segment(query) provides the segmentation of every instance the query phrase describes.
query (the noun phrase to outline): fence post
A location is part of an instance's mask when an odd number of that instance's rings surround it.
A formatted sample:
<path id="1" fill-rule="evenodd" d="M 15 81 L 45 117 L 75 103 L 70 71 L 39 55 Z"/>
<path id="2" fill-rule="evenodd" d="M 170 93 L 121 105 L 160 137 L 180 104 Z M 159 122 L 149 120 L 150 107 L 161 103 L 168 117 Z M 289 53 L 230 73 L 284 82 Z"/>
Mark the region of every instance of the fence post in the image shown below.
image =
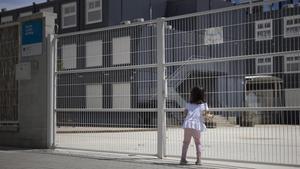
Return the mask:
<path id="1" fill-rule="evenodd" d="M 58 39 L 56 34 L 55 33 L 52 45 L 53 49 L 53 57 L 52 61 L 54 62 L 53 65 L 53 74 L 54 72 L 52 84 L 53 88 L 53 124 L 52 128 L 53 132 L 53 141 L 52 148 L 54 148 L 56 147 L 56 143 L 57 121 L 57 111 L 56 113 L 57 103 L 56 105 L 57 101 L 57 61 L 58 43 Z"/>
<path id="2" fill-rule="evenodd" d="M 157 69 L 157 109 L 158 107 L 157 122 L 158 131 L 157 140 L 157 156 L 162 159 L 165 155 L 166 149 L 166 114 L 165 110 L 166 106 L 166 98 L 167 94 L 166 85 L 165 62 L 165 24 L 164 18 L 161 18 L 157 19 L 157 64 L 158 62 Z"/>
<path id="3" fill-rule="evenodd" d="M 55 87 L 55 75 L 56 65 L 55 67 L 56 62 L 55 60 L 57 47 L 56 49 L 56 39 L 55 35 L 51 34 L 49 34 L 47 38 L 47 43 L 46 48 L 47 46 L 48 71 L 47 69 L 48 75 L 48 111 L 47 124 L 48 122 L 47 131 L 48 135 L 47 136 L 48 143 L 47 144 L 48 148 L 54 148 L 55 143 L 56 125 L 55 108 L 56 97 L 55 96 L 56 91 Z"/>

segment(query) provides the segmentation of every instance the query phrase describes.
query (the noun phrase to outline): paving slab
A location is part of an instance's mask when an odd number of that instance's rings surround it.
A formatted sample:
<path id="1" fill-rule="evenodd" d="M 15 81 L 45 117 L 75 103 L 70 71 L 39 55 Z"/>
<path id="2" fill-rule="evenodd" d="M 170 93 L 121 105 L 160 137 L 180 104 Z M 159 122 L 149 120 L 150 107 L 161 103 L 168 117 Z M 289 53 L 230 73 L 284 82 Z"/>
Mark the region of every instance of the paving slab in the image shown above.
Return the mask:
<path id="1" fill-rule="evenodd" d="M 280 166 L 272 165 L 263 165 L 251 163 L 239 163 L 204 160 L 202 166 L 193 165 L 192 159 L 188 165 L 178 165 L 179 158 L 173 158 L 159 159 L 153 156 L 132 155 L 128 154 L 107 153 L 99 152 L 83 151 L 59 149 L 51 150 L 32 150 L 8 148 L 0 148 L 0 169 L 142 169 L 158 169 L 185 168 L 216 169 L 289 169 L 296 169 L 297 167 Z"/>

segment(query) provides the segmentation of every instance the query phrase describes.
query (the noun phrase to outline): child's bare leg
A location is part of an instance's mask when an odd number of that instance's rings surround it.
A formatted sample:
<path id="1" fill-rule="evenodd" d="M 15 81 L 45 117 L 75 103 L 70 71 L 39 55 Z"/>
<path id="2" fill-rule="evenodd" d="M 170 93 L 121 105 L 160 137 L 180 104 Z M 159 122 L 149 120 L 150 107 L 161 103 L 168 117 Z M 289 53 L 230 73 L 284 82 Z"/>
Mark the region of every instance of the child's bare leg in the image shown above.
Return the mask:
<path id="1" fill-rule="evenodd" d="M 190 129 L 184 129 L 184 139 L 182 148 L 181 161 L 186 161 L 186 156 L 189 145 L 191 140 L 192 134 L 192 130 Z"/>
<path id="2" fill-rule="evenodd" d="M 195 129 L 193 135 L 195 144 L 196 150 L 197 159 L 196 164 L 201 164 L 201 145 L 200 136 L 200 132 L 196 130 Z"/>

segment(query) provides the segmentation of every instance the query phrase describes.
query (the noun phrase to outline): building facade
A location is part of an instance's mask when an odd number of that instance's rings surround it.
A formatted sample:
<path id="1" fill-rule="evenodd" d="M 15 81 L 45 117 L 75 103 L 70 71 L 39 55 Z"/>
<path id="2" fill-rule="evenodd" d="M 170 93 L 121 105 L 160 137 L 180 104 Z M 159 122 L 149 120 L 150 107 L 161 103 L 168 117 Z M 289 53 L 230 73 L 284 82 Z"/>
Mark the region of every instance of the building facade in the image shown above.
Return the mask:
<path id="1" fill-rule="evenodd" d="M 62 34 L 108 27 L 121 24 L 129 24 L 132 22 L 143 22 L 143 20 L 149 20 L 167 16 L 172 16 L 202 11 L 232 5 L 230 3 L 219 0 L 209 1 L 211 0 L 190 0 L 186 1 L 176 0 L 63 0 L 50 0 L 46 2 L 8 11 L 3 9 L 0 15 L 0 23 L 5 24 L 17 21 L 20 17 L 24 17 L 39 12 L 52 12 L 57 14 L 56 25 L 57 33 Z M 154 38 L 150 38 L 154 31 L 153 28 L 146 28 L 142 27 L 132 31 L 124 30 L 110 32 L 109 36 L 104 32 L 97 35 L 91 34 L 84 38 L 79 38 L 69 37 L 60 39 L 58 52 L 60 59 L 58 64 L 60 69 L 65 70 L 83 69 L 87 67 L 100 68 L 107 68 L 115 65 L 148 64 L 156 62 L 154 51 L 141 53 L 136 52 L 130 56 L 130 51 L 137 51 L 152 48 L 155 44 Z M 120 103 L 114 103 L 112 98 L 114 85 L 106 84 L 100 88 L 93 85 L 87 86 L 78 86 L 74 88 L 58 87 L 58 96 L 69 96 L 68 98 L 58 99 L 58 107 L 71 108 L 94 107 L 92 99 L 80 98 L 75 96 L 85 96 L 89 93 L 100 92 L 106 96 L 101 99 L 101 108 L 112 108 L 115 106 L 120 106 Z M 147 88 L 155 83 L 151 83 L 134 83 L 130 85 L 126 84 L 114 88 L 120 88 L 127 87 L 135 97 L 132 97 L 128 103 L 133 108 L 151 108 L 156 107 L 155 98 L 145 99 L 136 96 L 145 94 L 146 89 L 152 92 L 155 88 Z M 121 73 L 115 72 L 112 79 L 119 79 L 116 81 L 131 81 L 134 74 L 140 80 L 147 79 L 151 81 L 157 76 L 150 73 L 154 70 L 148 70 L 144 72 L 138 72 L 134 70 L 128 70 Z M 120 60 L 120 56 L 111 57 L 118 47 L 123 48 L 128 54 Z M 98 82 L 93 80 L 93 75 L 89 73 L 80 78 L 90 82 L 92 84 Z M 107 81 L 107 72 L 97 73 L 97 78 L 102 82 Z M 59 84 L 69 80 L 75 75 L 65 75 L 59 80 Z M 97 58 L 89 58 L 88 55 L 95 55 L 102 52 L 102 56 Z M 145 40 L 138 40 L 140 36 L 148 38 Z M 101 48 L 96 47 L 101 46 Z M 72 56 L 72 58 L 67 57 Z"/>
<path id="2" fill-rule="evenodd" d="M 80 34 L 75 32 L 116 25 L 125 21 L 142 21 L 137 18 L 148 20 L 166 16 L 170 17 L 177 15 L 214 9 L 244 2 L 206 1 L 187 0 L 181 1 L 177 0 L 167 1 L 156 0 L 148 1 L 86 0 L 53 1 L 24 8 L 1 13 L 1 22 L 8 22 L 8 15 L 15 19 L 29 11 L 35 12 L 43 10 L 58 12 L 57 22 L 60 34 L 71 33 L 60 38 L 58 43 L 58 65 L 59 71 L 70 71 L 88 69 L 102 69 L 102 71 L 79 73 L 65 73 L 58 76 L 57 107 L 61 109 L 108 109 L 102 114 L 91 112 L 66 112 L 58 116 L 62 123 L 67 122 L 61 125 L 75 125 L 87 113 L 89 120 L 81 123 L 104 124 L 138 124 L 142 123 L 154 126 L 157 113 L 149 112 L 110 112 L 109 109 L 128 109 L 132 108 L 143 109 L 150 109 L 157 108 L 157 86 L 156 81 L 157 77 L 156 68 L 118 70 L 113 68 L 127 66 L 157 64 L 155 28 L 149 24 L 125 28 L 120 28 L 88 32 Z M 167 108 L 181 108 L 188 100 L 188 94 L 191 88 L 196 85 L 204 86 L 208 93 L 207 101 L 212 108 L 269 107 L 290 107 L 299 106 L 297 101 L 300 96 L 299 89 L 299 22 L 299 7 L 295 1 L 266 4 L 238 10 L 230 10 L 223 12 L 208 13 L 202 12 L 199 16 L 167 21 L 168 27 L 166 31 L 166 63 L 183 62 L 198 60 L 205 61 L 194 66 L 188 65 L 169 66 L 167 70 L 169 97 L 167 101 Z M 299 123 L 299 111 L 285 111 L 276 114 L 274 119 L 268 118 L 269 111 L 258 112 L 260 118 L 257 123 Z M 235 111 L 231 115 L 240 119 L 242 111 Z M 137 5 L 141 8 L 137 10 L 132 8 Z M 129 123 L 127 119 L 136 119 Z"/>
<path id="3" fill-rule="evenodd" d="M 53 12 L 59 16 L 55 23 L 59 26 L 59 33 L 63 33 L 79 31 L 91 29 L 100 28 L 132 22 L 140 22 L 144 20 L 150 20 L 162 17 L 179 15 L 184 14 L 208 10 L 211 9 L 220 8 L 231 5 L 231 3 L 220 0 L 184 0 L 186 1 L 178 0 L 48 0 L 47 2 L 39 4 L 32 3 L 33 5 L 17 9 L 6 11 L 4 8 L 0 14 L 0 24 L 16 21 L 21 17 L 27 16 L 40 11 Z"/>

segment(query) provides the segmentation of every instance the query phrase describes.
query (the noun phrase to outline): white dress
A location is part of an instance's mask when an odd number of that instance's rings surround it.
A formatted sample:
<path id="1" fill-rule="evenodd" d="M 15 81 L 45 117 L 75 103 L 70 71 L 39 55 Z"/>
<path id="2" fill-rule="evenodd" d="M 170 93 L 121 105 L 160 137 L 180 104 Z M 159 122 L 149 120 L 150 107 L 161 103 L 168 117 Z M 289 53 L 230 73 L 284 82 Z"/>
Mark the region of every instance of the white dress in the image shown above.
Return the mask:
<path id="1" fill-rule="evenodd" d="M 204 123 L 203 113 L 204 115 L 205 111 L 208 111 L 208 107 L 207 103 L 197 104 L 187 103 L 186 108 L 185 108 L 187 112 L 188 112 L 186 117 L 183 123 L 182 128 L 188 128 L 195 129 L 201 131 L 201 132 L 206 131 L 206 127 Z"/>

